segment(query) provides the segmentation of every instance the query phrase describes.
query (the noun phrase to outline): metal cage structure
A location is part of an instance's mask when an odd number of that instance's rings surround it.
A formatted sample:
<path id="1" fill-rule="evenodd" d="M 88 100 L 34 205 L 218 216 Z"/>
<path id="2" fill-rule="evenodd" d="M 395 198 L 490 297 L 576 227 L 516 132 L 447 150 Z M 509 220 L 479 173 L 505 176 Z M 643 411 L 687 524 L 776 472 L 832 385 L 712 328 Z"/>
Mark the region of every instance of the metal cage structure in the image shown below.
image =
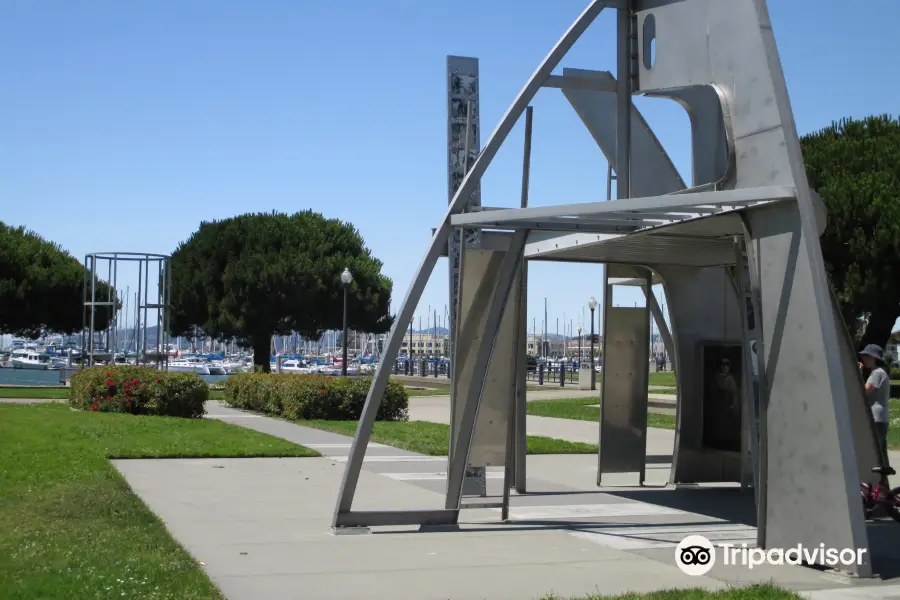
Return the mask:
<path id="1" fill-rule="evenodd" d="M 122 351 L 126 358 L 130 352 L 134 353 L 136 364 L 168 369 L 169 311 L 171 293 L 171 256 L 162 254 L 127 252 L 101 252 L 85 254 L 84 265 L 85 282 L 83 296 L 82 366 L 92 366 L 100 362 L 107 364 L 115 362 L 118 352 Z M 100 310 L 112 311 L 108 327 L 102 330 L 96 329 L 96 314 Z M 119 287 L 119 281 L 134 281 L 135 275 L 137 285 L 133 297 L 129 287 L 123 292 Z M 98 285 L 105 273 L 105 290 Z M 155 327 L 155 337 L 151 335 L 151 327 Z M 150 346 L 151 337 L 155 340 Z"/>

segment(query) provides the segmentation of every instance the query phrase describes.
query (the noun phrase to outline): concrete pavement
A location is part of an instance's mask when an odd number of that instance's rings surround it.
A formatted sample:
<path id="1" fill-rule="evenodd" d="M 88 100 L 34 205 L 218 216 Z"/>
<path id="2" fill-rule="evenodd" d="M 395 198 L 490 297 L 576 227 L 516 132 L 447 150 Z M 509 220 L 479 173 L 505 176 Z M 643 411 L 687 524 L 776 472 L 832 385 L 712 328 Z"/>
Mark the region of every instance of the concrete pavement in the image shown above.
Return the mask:
<path id="1" fill-rule="evenodd" d="M 660 455 L 647 460 L 647 487 L 637 488 L 635 474 L 610 476 L 610 487 L 596 488 L 596 456 L 530 456 L 528 460 L 528 494 L 511 498 L 512 523 L 501 523 L 495 509 L 465 509 L 458 532 L 419 532 L 414 528 L 381 528 L 371 535 L 330 536 L 330 521 L 351 438 L 234 410 L 209 402 L 208 416 L 282 437 L 320 450 L 327 458 L 293 459 L 128 460 L 114 462 L 133 488 L 207 571 L 230 600 L 371 598 L 524 600 L 551 593 L 564 596 L 698 586 L 712 589 L 771 580 L 798 590 L 836 590 L 841 593 L 867 592 L 883 599 L 900 590 L 847 580 L 803 567 L 758 567 L 754 569 L 717 564 L 706 577 L 685 576 L 674 564 L 674 547 L 687 533 L 701 533 L 712 539 L 752 543 L 755 534 L 746 517 L 752 512 L 752 498 L 731 487 L 676 490 L 665 487 L 669 465 L 662 446 L 671 447 L 671 438 L 658 437 Z M 370 443 L 353 509 L 442 508 L 447 458 L 424 456 Z M 500 494 L 502 473 L 490 467 L 488 474 L 488 495 Z M 532 423 L 560 426 L 559 419 L 528 420 L 529 433 L 536 433 Z M 555 437 L 586 434 L 557 428 Z M 577 429 L 592 423 L 570 422 Z"/>

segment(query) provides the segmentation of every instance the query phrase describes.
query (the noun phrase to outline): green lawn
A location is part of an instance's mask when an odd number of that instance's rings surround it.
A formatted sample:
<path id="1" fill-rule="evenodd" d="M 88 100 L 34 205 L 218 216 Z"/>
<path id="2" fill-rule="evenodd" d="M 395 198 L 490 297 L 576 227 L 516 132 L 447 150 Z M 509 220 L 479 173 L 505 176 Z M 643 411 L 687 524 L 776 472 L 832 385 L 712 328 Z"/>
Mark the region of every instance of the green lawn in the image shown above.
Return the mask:
<path id="1" fill-rule="evenodd" d="M 598 422 L 601 409 L 597 405 L 599 401 L 595 396 L 586 398 L 565 398 L 531 401 L 527 403 L 527 414 L 531 415 Z M 675 429 L 675 417 L 671 415 L 648 412 L 648 427 L 667 429 Z"/>
<path id="2" fill-rule="evenodd" d="M 675 373 L 671 371 L 665 371 L 661 372 L 649 372 L 649 385 L 670 387 L 674 388 L 676 385 Z"/>
<path id="3" fill-rule="evenodd" d="M 197 420 L 74 411 L 62 404 L 0 406 L 0 597 L 12 599 L 167 598 L 191 600 L 223 598 L 201 568 L 169 535 L 164 526 L 134 494 L 107 458 L 302 456 L 317 456 L 315 451 L 272 437 L 215 420 Z"/>
<path id="4" fill-rule="evenodd" d="M 738 587 L 717 591 L 709 591 L 701 589 L 682 589 L 666 590 L 643 594 L 638 593 L 610 596 L 601 596 L 593 595 L 569 600 L 800 600 L 801 596 L 793 592 L 769 585 L 753 585 L 746 587 Z M 555 596 L 549 596 L 543 600 L 556 600 Z"/>
<path id="5" fill-rule="evenodd" d="M 0 387 L 0 399 L 4 398 L 31 399 L 68 399 L 69 388 L 49 387 L 39 387 Z M 224 400 L 224 392 L 221 390 L 210 390 L 209 400 Z"/>
<path id="6" fill-rule="evenodd" d="M 0 398 L 16 398 L 39 399 L 68 399 L 68 388 L 25 387 L 0 387 Z"/>
<path id="7" fill-rule="evenodd" d="M 450 394 L 450 387 L 440 387 L 438 388 L 406 388 L 406 391 L 409 397 L 430 396 L 441 396 Z"/>
<path id="8" fill-rule="evenodd" d="M 375 442 L 418 453 L 436 456 L 447 455 L 449 444 L 449 425 L 420 421 L 396 422 L 385 422 L 379 421 L 374 424 L 371 440 Z M 527 436 L 527 454 L 588 454 L 597 452 L 596 445 L 561 440 L 539 436 Z M 355 435 L 358 423 L 353 421 L 300 420 L 298 424 L 350 436 Z"/>

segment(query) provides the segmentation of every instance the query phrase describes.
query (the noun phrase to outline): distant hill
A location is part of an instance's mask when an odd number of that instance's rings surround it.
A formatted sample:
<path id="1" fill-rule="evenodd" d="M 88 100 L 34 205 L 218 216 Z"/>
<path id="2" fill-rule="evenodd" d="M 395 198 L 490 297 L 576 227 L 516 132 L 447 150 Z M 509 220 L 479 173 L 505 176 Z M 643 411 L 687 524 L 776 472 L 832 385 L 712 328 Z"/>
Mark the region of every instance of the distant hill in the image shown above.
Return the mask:
<path id="1" fill-rule="evenodd" d="M 433 327 L 420 330 L 416 330 L 414 327 L 412 331 L 415 334 L 426 334 L 433 335 L 431 334 L 442 335 L 449 335 L 449 329 L 442 327 Z"/>

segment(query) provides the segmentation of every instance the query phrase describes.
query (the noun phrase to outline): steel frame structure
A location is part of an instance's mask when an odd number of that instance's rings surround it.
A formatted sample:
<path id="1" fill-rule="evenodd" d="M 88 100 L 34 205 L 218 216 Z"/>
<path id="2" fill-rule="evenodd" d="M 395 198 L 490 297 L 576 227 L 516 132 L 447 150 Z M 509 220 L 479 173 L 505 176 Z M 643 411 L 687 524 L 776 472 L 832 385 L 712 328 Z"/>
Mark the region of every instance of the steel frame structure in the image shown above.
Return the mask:
<path id="1" fill-rule="evenodd" d="M 877 461 L 871 417 L 862 408 L 861 384 L 850 368 L 853 353 L 830 294 L 818 240 L 825 223 L 821 203 L 808 186 L 794 120 L 765 0 L 591 0 L 525 83 L 458 186 L 406 293 L 371 385 L 347 461 L 332 524 L 335 529 L 389 525 L 454 525 L 459 521 L 465 476 L 482 407 L 493 353 L 513 342 L 498 333 L 508 298 L 522 301 L 524 282 L 515 290 L 514 281 L 525 260 L 569 260 L 633 266 L 631 278 L 643 279 L 649 296 L 653 276 L 663 279 L 674 326 L 667 342 L 678 365 L 678 423 L 672 480 L 708 476 L 709 466 L 689 447 L 698 404 L 690 400 L 702 387 L 695 375 L 698 343 L 708 343 L 708 311 L 714 302 L 726 333 L 716 332 L 713 340 L 740 344 L 748 340 L 748 314 L 756 314 L 757 373 L 741 395 L 756 402 L 757 442 L 744 443 L 739 480 L 752 467 L 760 547 L 792 547 L 798 544 L 860 549 L 869 547 L 857 487 Z M 497 251 L 495 270 L 478 272 L 479 283 L 492 288 L 479 306 L 481 329 L 473 338 L 454 340 L 453 365 L 467 358 L 471 371 L 465 397 L 453 391 L 462 416 L 452 435 L 445 506 L 441 509 L 405 511 L 353 511 L 352 505 L 377 410 L 408 323 L 439 258 L 444 254 L 453 230 L 481 230 L 481 249 Z M 527 204 L 531 101 L 542 87 L 561 89 L 615 170 L 617 200 L 530 208 Z M 528 112 L 521 208 L 468 207 L 484 173 L 522 114 Z M 691 117 L 693 160 L 692 187 L 686 185 L 632 103 L 634 93 L 679 101 Z M 571 69 L 553 74 L 563 57 L 606 7 L 617 9 L 617 74 Z M 507 411 L 504 498 L 505 518 L 510 485 L 524 491 L 524 386 L 504 372 L 514 392 Z M 803 489 L 817 489 L 818 511 L 808 511 Z M 871 576 L 870 562 L 853 567 L 855 575 Z M 645 405 L 610 406 L 610 410 L 646 410 Z M 660 312 L 651 296 L 644 315 Z M 739 266 L 740 288 L 727 269 Z M 611 284 L 609 269 L 604 269 L 605 289 Z M 805 388 L 791 375 L 802 371 Z M 629 441 L 640 453 L 640 437 Z M 610 324 L 604 309 L 604 333 Z"/>
<path id="2" fill-rule="evenodd" d="M 121 312 L 118 283 L 120 263 L 137 264 L 138 283 L 135 297 L 134 314 L 134 329 L 138 361 L 147 363 L 147 332 L 150 322 L 150 311 L 155 311 L 157 332 L 157 345 L 162 351 L 153 353 L 154 362 L 157 366 L 166 367 L 168 363 L 167 355 L 169 319 L 168 309 L 171 295 L 171 273 L 170 256 L 161 254 L 128 252 L 98 252 L 85 255 L 84 264 L 85 282 L 83 294 L 82 366 L 93 366 L 96 354 L 94 344 L 96 334 L 94 317 L 97 307 L 110 307 L 114 313 L 106 332 L 106 354 L 110 354 L 110 360 L 114 359 L 119 326 L 118 317 Z M 107 273 L 108 291 L 106 300 L 97 300 L 98 269 L 105 264 Z M 154 299 L 150 293 L 150 276 L 151 266 L 155 266 L 156 293 Z"/>

